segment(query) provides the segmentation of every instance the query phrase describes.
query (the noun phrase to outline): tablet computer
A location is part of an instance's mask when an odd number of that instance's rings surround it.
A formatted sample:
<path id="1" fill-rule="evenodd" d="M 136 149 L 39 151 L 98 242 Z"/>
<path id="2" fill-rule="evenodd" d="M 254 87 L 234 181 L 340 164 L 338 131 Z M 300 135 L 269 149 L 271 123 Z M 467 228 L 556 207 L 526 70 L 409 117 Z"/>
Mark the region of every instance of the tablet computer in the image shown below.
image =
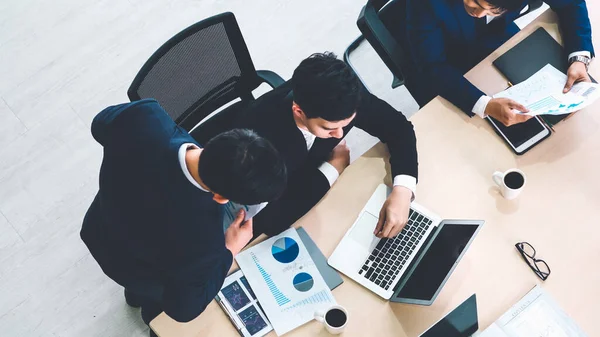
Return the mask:
<path id="1" fill-rule="evenodd" d="M 536 117 L 532 118 L 526 122 L 507 127 L 505 125 L 493 118 L 488 116 L 486 118 L 498 135 L 504 139 L 509 146 L 517 155 L 521 155 L 551 135 L 549 128 Z"/>

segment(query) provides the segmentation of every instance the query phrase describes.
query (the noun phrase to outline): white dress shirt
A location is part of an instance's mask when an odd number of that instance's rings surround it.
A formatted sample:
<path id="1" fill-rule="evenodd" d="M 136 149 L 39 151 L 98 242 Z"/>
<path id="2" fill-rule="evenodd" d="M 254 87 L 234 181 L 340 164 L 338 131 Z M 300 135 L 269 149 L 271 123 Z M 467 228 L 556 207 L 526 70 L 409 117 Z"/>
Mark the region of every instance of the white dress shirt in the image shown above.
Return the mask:
<path id="1" fill-rule="evenodd" d="M 475 104 L 472 110 L 473 113 L 483 118 L 488 117 L 485 113 L 486 108 L 492 97 L 483 94 Z M 575 56 L 585 56 L 591 59 L 591 53 L 588 51 L 580 51 L 571 53 L 568 57 L 568 60 Z M 493 16 L 486 16 L 488 25 L 495 17 Z"/>
<path id="2" fill-rule="evenodd" d="M 412 191 L 413 195 L 413 200 L 416 193 L 416 188 L 417 182 L 416 178 L 409 175 L 398 175 L 394 177 L 393 186 L 402 186 L 407 188 Z M 339 176 L 337 169 L 327 162 L 323 162 L 318 168 L 326 178 L 331 186 L 336 181 Z M 304 136 L 307 146 L 307 151 L 311 149 L 314 143 L 316 136 L 304 129 L 298 128 Z"/>
<path id="3" fill-rule="evenodd" d="M 190 182 L 192 184 L 204 192 L 209 192 L 201 186 L 193 177 L 189 171 L 187 165 L 185 158 L 187 150 L 192 149 L 199 149 L 199 147 L 192 143 L 183 143 L 179 149 L 178 154 L 178 158 L 181 168 L 183 172 L 186 177 Z"/>

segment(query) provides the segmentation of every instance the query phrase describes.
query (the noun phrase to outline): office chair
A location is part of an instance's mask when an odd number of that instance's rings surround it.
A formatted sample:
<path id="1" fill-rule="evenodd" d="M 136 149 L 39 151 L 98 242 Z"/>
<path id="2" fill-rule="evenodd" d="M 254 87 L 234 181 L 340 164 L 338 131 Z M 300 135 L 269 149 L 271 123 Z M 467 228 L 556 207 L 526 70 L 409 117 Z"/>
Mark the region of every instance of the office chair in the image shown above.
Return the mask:
<path id="1" fill-rule="evenodd" d="M 214 124 L 211 129 L 215 134 L 216 124 L 221 129 L 226 128 L 234 113 L 254 99 L 252 92 L 263 82 L 274 88 L 285 82 L 280 76 L 270 71 L 256 71 L 236 20 L 233 13 L 227 12 L 203 20 L 181 31 L 161 46 L 144 64 L 129 87 L 127 94 L 131 101 L 147 98 L 155 98 L 179 126 L 189 131 L 201 121 L 219 108 L 236 99 L 242 99 L 222 112 L 227 111 L 227 116 L 221 116 L 221 112 L 209 119 Z"/>
<path id="2" fill-rule="evenodd" d="M 357 20 L 357 25 L 362 34 L 349 45 L 344 54 L 344 61 L 356 72 L 350 61 L 350 54 L 366 39 L 376 52 L 394 76 L 392 84 L 392 89 L 404 84 L 421 107 L 434 97 L 419 97 L 417 92 L 411 92 L 410 71 L 415 68 L 411 61 L 411 56 L 408 51 L 408 42 L 406 38 L 406 26 L 404 20 L 399 18 L 406 18 L 406 6 L 407 0 L 368 0 L 366 4 L 362 9 Z M 543 4 L 543 0 L 529 0 L 527 9 L 518 16 L 521 17 L 539 8 Z M 398 37 L 402 38 L 399 42 Z"/>

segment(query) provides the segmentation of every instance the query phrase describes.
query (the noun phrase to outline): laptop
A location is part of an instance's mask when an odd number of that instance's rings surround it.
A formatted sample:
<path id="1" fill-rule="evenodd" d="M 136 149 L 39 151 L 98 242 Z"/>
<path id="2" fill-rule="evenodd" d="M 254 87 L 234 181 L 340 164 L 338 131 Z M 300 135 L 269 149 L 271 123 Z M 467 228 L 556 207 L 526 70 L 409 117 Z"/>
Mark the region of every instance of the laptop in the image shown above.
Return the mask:
<path id="1" fill-rule="evenodd" d="M 475 335 L 478 329 L 478 319 L 477 312 L 476 295 L 474 294 L 440 320 L 433 325 L 418 337 L 470 337 Z"/>
<path id="2" fill-rule="evenodd" d="M 473 220 L 442 220 L 439 216 L 416 203 L 412 203 L 407 225 L 396 237 L 388 239 L 379 239 L 373 233 L 378 221 L 378 213 L 392 189 L 383 184 L 378 186 L 352 226 L 346 233 L 328 260 L 329 265 L 378 295 L 393 302 L 431 305 L 456 266 L 479 231 L 485 221 Z"/>

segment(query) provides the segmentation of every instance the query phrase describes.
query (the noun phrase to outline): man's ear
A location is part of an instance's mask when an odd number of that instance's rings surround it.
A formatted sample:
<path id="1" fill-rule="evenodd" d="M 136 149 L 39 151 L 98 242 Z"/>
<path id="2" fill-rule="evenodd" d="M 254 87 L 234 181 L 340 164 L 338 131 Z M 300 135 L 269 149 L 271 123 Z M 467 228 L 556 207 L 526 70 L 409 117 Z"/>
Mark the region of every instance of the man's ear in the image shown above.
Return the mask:
<path id="1" fill-rule="evenodd" d="M 229 201 L 230 200 L 226 198 L 220 195 L 221 194 L 214 193 L 213 200 L 218 203 L 221 204 L 227 204 Z"/>
<path id="2" fill-rule="evenodd" d="M 306 115 L 304 112 L 297 103 L 293 102 L 292 108 L 294 115 L 304 121 L 305 120 L 307 119 Z"/>

